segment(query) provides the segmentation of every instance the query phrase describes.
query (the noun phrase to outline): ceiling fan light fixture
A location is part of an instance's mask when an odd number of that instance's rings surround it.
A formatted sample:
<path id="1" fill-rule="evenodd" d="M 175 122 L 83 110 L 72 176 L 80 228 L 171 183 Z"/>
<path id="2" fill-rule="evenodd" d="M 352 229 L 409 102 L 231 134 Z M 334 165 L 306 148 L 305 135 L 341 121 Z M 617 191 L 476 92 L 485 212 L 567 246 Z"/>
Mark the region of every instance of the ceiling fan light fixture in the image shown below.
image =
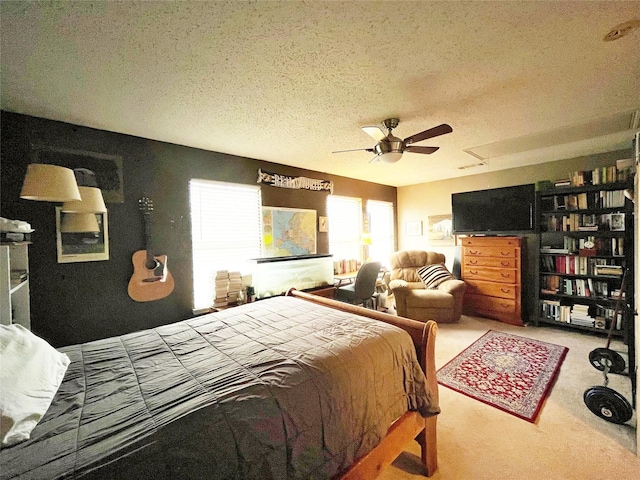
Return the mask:
<path id="1" fill-rule="evenodd" d="M 388 152 L 382 153 L 379 155 L 379 159 L 383 162 L 388 163 L 395 163 L 399 161 L 400 160 L 402 156 L 402 152 L 392 151 Z"/>

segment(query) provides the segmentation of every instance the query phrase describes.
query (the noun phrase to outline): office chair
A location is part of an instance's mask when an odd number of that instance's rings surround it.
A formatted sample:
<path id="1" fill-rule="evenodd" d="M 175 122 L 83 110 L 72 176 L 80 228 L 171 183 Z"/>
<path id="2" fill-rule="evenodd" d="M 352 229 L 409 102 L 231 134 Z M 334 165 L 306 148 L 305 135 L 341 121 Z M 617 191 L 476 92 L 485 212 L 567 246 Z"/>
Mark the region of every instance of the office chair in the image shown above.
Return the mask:
<path id="1" fill-rule="evenodd" d="M 381 267 L 381 262 L 368 262 L 363 264 L 357 274 L 355 281 L 351 284 L 336 289 L 334 299 L 356 305 L 362 305 L 367 308 L 376 309 L 374 296 L 376 283 Z"/>

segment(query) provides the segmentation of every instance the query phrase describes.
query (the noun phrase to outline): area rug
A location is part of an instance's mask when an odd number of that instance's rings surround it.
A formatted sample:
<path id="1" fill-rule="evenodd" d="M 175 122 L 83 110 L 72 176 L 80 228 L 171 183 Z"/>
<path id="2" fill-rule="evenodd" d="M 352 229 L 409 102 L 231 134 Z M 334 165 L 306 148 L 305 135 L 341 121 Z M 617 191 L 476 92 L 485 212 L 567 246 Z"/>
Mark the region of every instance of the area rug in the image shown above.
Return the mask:
<path id="1" fill-rule="evenodd" d="M 536 419 L 542 405 L 552 386 L 561 365 L 568 351 L 567 347 L 557 345 L 515 335 L 490 330 L 463 351 L 437 372 L 438 382 L 444 386 L 533 423 Z"/>

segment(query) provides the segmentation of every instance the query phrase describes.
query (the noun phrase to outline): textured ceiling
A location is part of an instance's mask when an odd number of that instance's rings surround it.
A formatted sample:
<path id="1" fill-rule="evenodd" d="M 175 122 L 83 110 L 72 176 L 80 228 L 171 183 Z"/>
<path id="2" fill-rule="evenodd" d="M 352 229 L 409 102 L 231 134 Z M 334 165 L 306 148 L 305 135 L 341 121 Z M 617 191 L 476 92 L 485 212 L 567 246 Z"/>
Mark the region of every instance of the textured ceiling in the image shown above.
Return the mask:
<path id="1" fill-rule="evenodd" d="M 225 153 L 266 160 L 391 185 L 402 186 L 631 146 L 631 131 L 536 150 L 492 157 L 479 167 L 460 169 L 479 160 L 464 150 L 507 141 L 510 149 L 519 138 L 579 125 L 640 108 L 640 28 L 615 41 L 605 42 L 602 38 L 618 24 L 640 17 L 639 1 L 377 2 L 294 2 L 198 2 L 70 1 L 41 3 L 2 1 L 1 8 L 1 106 L 6 110 Z M 417 144 L 441 147 L 432 155 L 406 153 L 397 164 L 369 163 L 372 154 L 360 151 L 332 155 L 333 150 L 374 147 L 375 142 L 358 127 L 375 124 L 393 116 L 401 120 L 393 134 L 403 138 L 444 122 L 453 126 L 453 133 Z"/>

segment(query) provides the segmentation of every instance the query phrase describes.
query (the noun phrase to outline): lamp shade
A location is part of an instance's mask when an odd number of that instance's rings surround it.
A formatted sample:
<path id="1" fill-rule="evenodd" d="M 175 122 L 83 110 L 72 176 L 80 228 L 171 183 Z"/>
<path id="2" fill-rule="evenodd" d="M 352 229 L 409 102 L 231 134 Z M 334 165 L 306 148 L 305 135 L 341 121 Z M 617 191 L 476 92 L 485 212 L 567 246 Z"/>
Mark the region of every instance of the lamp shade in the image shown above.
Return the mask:
<path id="1" fill-rule="evenodd" d="M 75 178 L 73 170 L 68 168 L 49 164 L 34 164 L 28 165 L 20 196 L 21 198 L 31 200 L 55 202 L 64 202 L 78 200 L 81 198 Z"/>
<path id="2" fill-rule="evenodd" d="M 61 222 L 60 231 L 66 233 L 93 232 L 99 232 L 100 230 L 95 213 L 64 213 Z"/>
<path id="3" fill-rule="evenodd" d="M 69 201 L 64 203 L 62 207 L 62 212 L 67 213 L 104 213 L 107 211 L 100 188 L 80 186 L 78 188 L 80 192 L 81 200 L 77 201 Z"/>

